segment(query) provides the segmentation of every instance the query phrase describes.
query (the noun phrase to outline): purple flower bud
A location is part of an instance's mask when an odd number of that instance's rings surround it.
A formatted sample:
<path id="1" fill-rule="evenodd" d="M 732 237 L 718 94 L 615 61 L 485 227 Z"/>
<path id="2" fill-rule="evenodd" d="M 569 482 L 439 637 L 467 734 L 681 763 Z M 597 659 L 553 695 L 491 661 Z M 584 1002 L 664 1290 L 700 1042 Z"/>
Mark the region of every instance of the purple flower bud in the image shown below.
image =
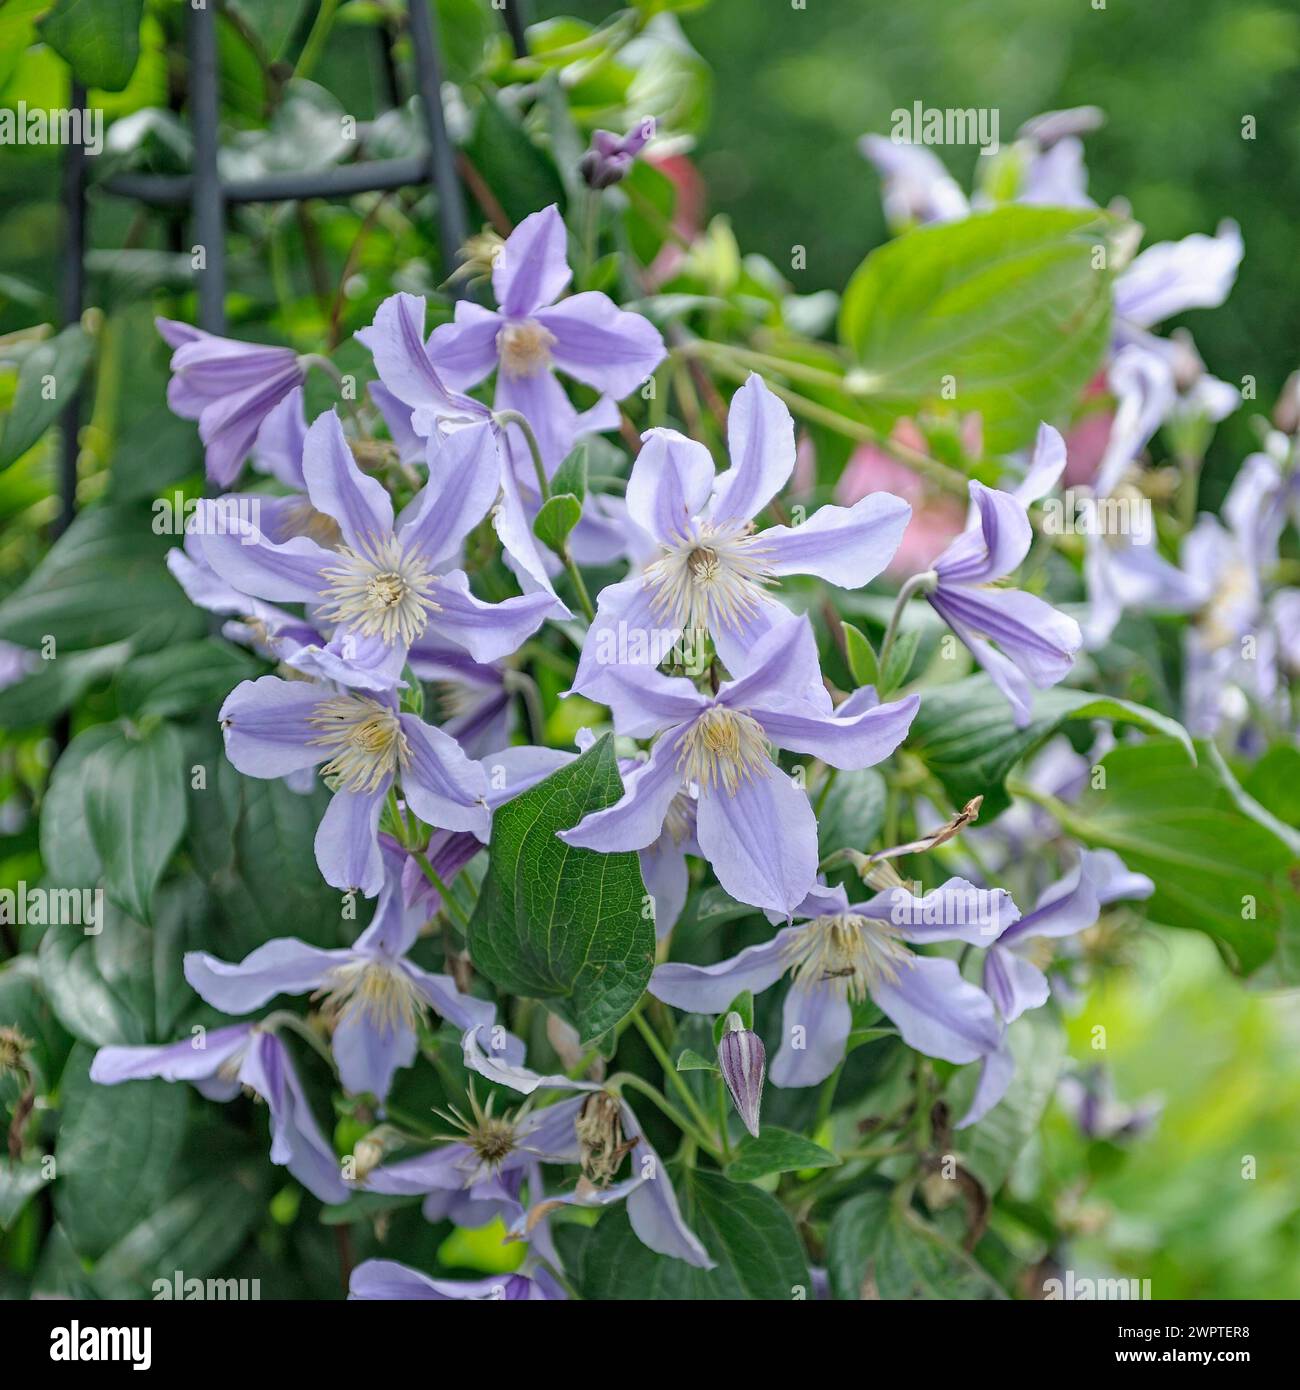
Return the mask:
<path id="1" fill-rule="evenodd" d="M 591 146 L 580 162 L 580 171 L 588 186 L 598 191 L 619 182 L 629 171 L 635 158 L 654 132 L 653 118 L 646 118 L 621 138 L 610 131 L 598 130 L 594 133 Z"/>
<path id="2" fill-rule="evenodd" d="M 726 1029 L 719 1041 L 717 1052 L 720 1069 L 736 1108 L 747 1130 L 756 1138 L 759 1133 L 759 1116 L 765 1073 L 765 1050 L 761 1037 L 744 1027 L 739 1015 L 733 1012 L 727 1016 Z"/>

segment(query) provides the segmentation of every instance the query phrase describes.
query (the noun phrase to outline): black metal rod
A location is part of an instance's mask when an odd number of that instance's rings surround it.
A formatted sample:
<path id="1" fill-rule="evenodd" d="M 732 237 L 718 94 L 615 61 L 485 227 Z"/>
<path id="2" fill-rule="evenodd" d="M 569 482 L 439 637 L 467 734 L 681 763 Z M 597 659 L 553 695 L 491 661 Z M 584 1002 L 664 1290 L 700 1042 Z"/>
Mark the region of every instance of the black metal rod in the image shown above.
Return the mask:
<path id="1" fill-rule="evenodd" d="M 434 31 L 431 0 L 410 0 L 408 8 L 417 87 L 423 105 L 430 146 L 433 181 L 438 199 L 438 214 L 445 275 L 450 273 L 455 265 L 456 253 L 468 238 L 468 225 L 463 195 L 456 171 L 454 155 L 447 132 L 441 98 L 442 75 Z"/>
<path id="2" fill-rule="evenodd" d="M 85 174 L 86 154 L 83 142 L 75 141 L 68 145 L 63 171 L 64 239 L 64 265 L 60 296 L 61 321 L 65 327 L 79 323 L 84 306 L 85 279 L 86 221 Z M 56 536 L 62 534 L 72 522 L 76 512 L 77 496 L 81 392 L 78 388 L 66 402 L 61 413 L 61 451 L 59 475 L 60 510 L 54 529 Z M 84 86 L 74 81 L 71 92 L 72 110 L 86 110 L 87 94 Z"/>
<path id="3" fill-rule="evenodd" d="M 387 191 L 428 182 L 432 168 L 429 155 L 368 161 L 313 171 L 279 173 L 258 178 L 232 181 L 221 186 L 224 204 L 240 204 L 348 196 L 369 191 Z M 192 175 L 167 176 L 126 173 L 114 176 L 99 186 L 106 192 L 157 206 L 184 205 L 194 195 L 195 181 Z"/>
<path id="4" fill-rule="evenodd" d="M 194 148 L 193 213 L 196 240 L 205 259 L 198 283 L 199 325 L 209 332 L 222 333 L 225 327 L 225 289 L 224 198 L 218 172 L 218 69 L 215 0 L 191 10 L 189 81 L 189 91 Z"/>
<path id="5" fill-rule="evenodd" d="M 504 10 L 505 20 L 517 57 L 526 57 L 528 53 L 526 33 L 527 19 L 527 0 L 504 0 Z"/>

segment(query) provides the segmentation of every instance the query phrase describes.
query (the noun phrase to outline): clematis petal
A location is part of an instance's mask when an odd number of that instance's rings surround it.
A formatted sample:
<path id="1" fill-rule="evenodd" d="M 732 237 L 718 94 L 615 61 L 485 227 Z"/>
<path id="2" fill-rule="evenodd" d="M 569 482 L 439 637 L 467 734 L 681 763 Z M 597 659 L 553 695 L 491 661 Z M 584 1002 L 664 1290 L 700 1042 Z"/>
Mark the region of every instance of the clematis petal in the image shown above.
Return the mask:
<path id="1" fill-rule="evenodd" d="M 641 1130 L 634 1113 L 626 1102 L 621 1102 L 620 1112 L 625 1138 L 638 1140 L 631 1157 L 634 1170 L 643 1180 L 627 1195 L 627 1212 L 633 1231 L 644 1245 L 657 1253 L 680 1259 L 696 1268 L 711 1269 L 715 1264 L 702 1244 L 684 1222 L 666 1167 Z"/>
<path id="2" fill-rule="evenodd" d="M 806 703 L 829 716 L 832 711 L 831 699 L 822 682 L 815 637 L 807 616 L 776 616 L 768 628 L 751 647 L 745 647 L 727 664 L 737 679 L 721 684 L 718 696 L 719 702 L 739 710 L 757 709 L 784 699 Z"/>
<path id="3" fill-rule="evenodd" d="M 236 768 L 245 775 L 267 778 L 281 777 L 324 761 L 328 753 L 316 743 L 321 731 L 309 721 L 329 690 L 304 681 L 286 681 L 274 676 L 264 676 L 252 681 L 241 682 L 227 697 L 219 712 L 227 756 Z"/>
<path id="4" fill-rule="evenodd" d="M 647 987 L 650 993 L 667 1004 L 694 1013 L 720 1013 L 743 991 L 759 993 L 775 984 L 790 965 L 789 947 L 803 929 L 796 927 L 783 928 L 768 942 L 746 948 L 731 959 L 707 966 L 670 962 L 656 966 Z"/>
<path id="5" fill-rule="evenodd" d="M 321 571 L 335 563 L 334 555 L 303 535 L 277 545 L 227 507 L 224 511 L 220 500 L 206 500 L 197 527 L 202 537 L 202 555 L 214 571 L 239 591 L 277 602 L 315 602 L 323 586 Z"/>
<path id="6" fill-rule="evenodd" d="M 679 746 L 676 737 L 668 736 L 656 743 L 648 759 L 625 777 L 623 797 L 611 806 L 591 813 L 571 829 L 558 832 L 559 838 L 569 845 L 607 852 L 645 849 L 659 838 L 670 804 L 682 787 L 682 779 L 677 767 Z"/>
<path id="7" fill-rule="evenodd" d="M 424 328 L 427 302 L 421 297 L 402 292 L 390 296 L 381 303 L 371 326 L 356 333 L 357 339 L 370 350 L 384 387 L 408 407 L 419 407 L 445 394 L 446 388 L 433 366 L 425 346 Z"/>
<path id="8" fill-rule="evenodd" d="M 332 969 L 353 959 L 348 950 L 328 950 L 312 946 L 296 938 L 283 938 L 270 941 L 257 948 L 240 962 L 232 964 L 200 951 L 185 953 L 183 964 L 185 979 L 204 1000 L 223 1013 L 235 1015 L 251 1012 L 279 994 L 303 994 L 318 988 Z"/>
<path id="9" fill-rule="evenodd" d="M 254 464 L 260 471 L 268 473 L 299 493 L 306 490 L 302 464 L 307 425 L 304 409 L 304 394 L 302 386 L 297 386 L 267 415 L 258 432 L 254 450 Z"/>
<path id="10" fill-rule="evenodd" d="M 309 497 L 315 509 L 337 521 L 346 544 L 354 550 L 363 550 L 366 545 L 389 536 L 393 529 L 392 500 L 378 479 L 362 474 L 354 459 L 336 412 L 332 409 L 317 417 L 306 432 L 303 457 L 303 473 Z"/>
<path id="11" fill-rule="evenodd" d="M 969 585 L 986 584 L 1003 577 L 1018 567 L 1028 552 L 1032 539 L 1032 528 L 1024 505 L 1015 495 L 990 488 L 972 479 L 968 487 L 977 524 L 954 539 L 936 561 L 934 567 L 943 585 Z"/>
<path id="12" fill-rule="evenodd" d="M 552 304 L 563 292 L 573 276 L 567 261 L 567 232 L 557 207 L 553 204 L 521 220 L 507 239 L 492 271 L 493 290 L 502 314 L 508 318 L 526 317 L 540 307 Z"/>
<path id="13" fill-rule="evenodd" d="M 601 702 L 605 675 L 616 668 L 636 665 L 656 667 L 682 638 L 682 628 L 661 624 L 652 606 L 652 595 L 639 574 L 619 583 L 606 586 L 598 597 L 596 615 L 584 639 L 578 667 L 573 680 L 572 691 Z"/>
<path id="14" fill-rule="evenodd" d="M 1143 250 L 1117 278 L 1114 287 L 1115 314 L 1142 327 L 1150 327 L 1175 314 L 1197 307 L 1216 307 L 1223 303 L 1233 284 L 1243 253 L 1243 243 L 1237 223 L 1224 219 L 1213 236 L 1195 233 L 1175 242 L 1160 242 Z"/>
<path id="15" fill-rule="evenodd" d="M 427 346 L 427 352 L 442 380 L 453 390 L 464 391 L 477 385 L 498 365 L 497 336 L 503 325 L 501 314 L 462 298 L 455 304 L 454 322 L 441 324 L 432 331 Z"/>
<path id="16" fill-rule="evenodd" d="M 846 589 L 862 588 L 883 571 L 895 555 L 911 516 L 910 505 L 892 494 L 879 492 L 866 495 L 848 508 L 831 505 L 824 506 L 798 527 L 776 526 L 763 531 L 758 538 L 766 567 L 775 575 L 809 574 Z"/>
<path id="17" fill-rule="evenodd" d="M 391 440 L 397 449 L 400 461 L 412 467 L 426 462 L 428 441 L 416 433 L 412 426 L 412 409 L 391 392 L 379 380 L 368 384 L 368 390 L 388 429 Z"/>
<path id="18" fill-rule="evenodd" d="M 415 1059 L 418 1046 L 417 1033 L 403 1022 L 379 1023 L 360 1009 L 348 1009 L 336 1024 L 331 1040 L 331 1050 L 338 1066 L 340 1079 L 346 1091 L 352 1095 L 372 1094 L 381 1101 L 387 1097 L 396 1071 L 411 1066 Z"/>
<path id="19" fill-rule="evenodd" d="M 1038 1008 L 1047 1002 L 1050 992 L 1048 979 L 1037 966 L 1001 944 L 994 944 L 985 955 L 982 979 L 983 988 L 995 1004 L 1004 1022 L 1010 1024 L 1027 1011 Z"/>
<path id="20" fill-rule="evenodd" d="M 656 540 L 666 543 L 690 534 L 691 523 L 707 503 L 716 474 L 712 457 L 704 446 L 672 429 L 658 428 L 644 432 L 642 447 L 633 464 L 626 491 L 627 512 L 631 521 Z"/>
<path id="21" fill-rule="evenodd" d="M 433 437 L 428 441 L 428 482 L 402 512 L 397 529 L 404 552 L 422 554 L 432 565 L 458 559 L 466 536 L 484 519 L 499 493 L 499 460 L 496 435 L 489 421 L 456 430 L 444 438 Z"/>
<path id="22" fill-rule="evenodd" d="M 545 473 L 549 480 L 572 449 L 580 431 L 580 416 L 552 371 L 542 369 L 531 375 L 513 376 L 504 372 L 498 375 L 494 396 L 494 409 L 499 412 L 512 409 L 525 417 L 537 439 Z M 510 424 L 502 431 L 502 448 L 521 487 L 532 503 L 539 501 L 536 479 L 536 470 L 525 437 L 516 425 Z"/>
<path id="23" fill-rule="evenodd" d="M 606 668 L 598 686 L 600 700 L 610 708 L 615 729 L 621 735 L 636 738 L 648 738 L 658 732 L 693 720 L 711 703 L 686 677 L 667 677 L 648 667 L 615 665 Z"/>
<path id="24" fill-rule="evenodd" d="M 487 776 L 481 765 L 468 757 L 451 736 L 408 713 L 398 716 L 410 750 L 410 760 L 402 775 L 402 790 L 406 801 L 423 821 L 437 829 L 470 831 L 486 842 L 490 831 L 491 814 L 486 804 Z"/>
<path id="25" fill-rule="evenodd" d="M 954 960 L 913 956 L 899 970 L 895 979 L 880 977 L 870 987 L 871 998 L 896 1025 L 905 1043 L 924 1054 L 957 1063 L 971 1062 L 995 1049 L 1001 1034 L 991 999 L 981 989 L 963 979 Z"/>
<path id="26" fill-rule="evenodd" d="M 642 880 L 654 903 L 656 937 L 662 941 L 672 929 L 684 907 L 689 888 L 689 873 L 682 848 L 673 841 L 671 834 L 663 832 L 655 842 L 640 851 L 639 856 Z"/>
<path id="27" fill-rule="evenodd" d="M 893 923 L 904 940 L 919 943 L 958 941 L 984 949 L 1000 938 L 1004 941 L 1021 915 L 1007 890 L 979 888 L 965 878 L 953 877 L 924 895 L 915 895 L 902 886 L 883 891 L 866 903 L 853 906 L 852 911 L 874 919 Z"/>
<path id="28" fill-rule="evenodd" d="M 458 569 L 443 574 L 434 587 L 433 596 L 439 607 L 431 617 L 430 627 L 468 652 L 475 660 L 485 664 L 513 654 L 547 619 L 558 612 L 556 600 L 544 590 L 511 597 L 496 603 L 484 602 L 471 592 L 467 575 Z"/>
<path id="29" fill-rule="evenodd" d="M 314 846 L 318 866 L 327 883 L 344 891 L 357 890 L 367 897 L 377 896 L 383 885 L 383 865 L 378 843 L 378 820 L 391 781 L 390 777 L 372 793 L 359 793 L 343 790 L 336 791 L 317 830 Z"/>
<path id="30" fill-rule="evenodd" d="M 787 405 L 769 390 L 757 374 L 751 374 L 743 386 L 733 395 L 728 418 L 728 443 L 731 467 L 718 478 L 708 518 L 715 523 L 749 520 L 757 515 L 782 488 L 793 472 L 796 456 L 793 421 Z"/>
<path id="31" fill-rule="evenodd" d="M 284 1044 L 275 1033 L 258 1032 L 251 1038 L 238 1079 L 264 1099 L 270 1114 L 271 1139 L 271 1162 L 286 1166 L 293 1176 L 324 1203 L 342 1203 L 352 1194 L 341 1178 L 339 1162 L 316 1122 Z"/>
<path id="32" fill-rule="evenodd" d="M 783 1008 L 782 1042 L 769 1072 L 774 1085 L 791 1088 L 817 1085 L 831 1075 L 844 1058 L 847 1039 L 852 1027 L 852 1008 L 840 981 L 819 981 L 807 989 L 795 983 L 788 991 Z"/>
<path id="33" fill-rule="evenodd" d="M 615 399 L 621 399 L 646 382 L 666 353 L 660 332 L 641 314 L 621 309 L 602 292 L 589 291 L 573 295 L 534 314 L 535 320 L 555 336 L 550 355 L 556 368 Z"/>
<path id="34" fill-rule="evenodd" d="M 816 757 L 831 766 L 850 771 L 875 765 L 891 755 L 905 738 L 920 704 L 919 696 L 914 695 L 846 717 L 823 714 L 815 707 L 803 701 L 777 697 L 758 705 L 750 705 L 751 714 L 778 747 Z"/>
<path id="35" fill-rule="evenodd" d="M 807 795 L 766 758 L 750 779 L 741 781 L 733 795 L 721 788 L 700 792 L 697 815 L 697 836 L 702 854 L 713 867 L 722 887 L 739 901 L 790 915 L 815 883 L 818 859 L 816 819 Z"/>
<path id="36" fill-rule="evenodd" d="M 175 1043 L 153 1046 L 104 1046 L 97 1051 L 90 1066 L 90 1079 L 99 1084 L 112 1085 L 131 1080 L 156 1077 L 168 1081 L 199 1081 L 214 1077 L 226 1061 L 235 1056 L 245 1047 L 253 1027 L 250 1022 L 211 1030 Z M 239 1086 L 234 1082 L 228 1096 L 236 1094 Z"/>
<path id="37" fill-rule="evenodd" d="M 983 1058 L 977 1087 L 970 1109 L 956 1125 L 955 1129 L 964 1129 L 978 1122 L 996 1106 L 1006 1093 L 1014 1076 L 1015 1062 L 1005 1037 L 998 1047 Z"/>

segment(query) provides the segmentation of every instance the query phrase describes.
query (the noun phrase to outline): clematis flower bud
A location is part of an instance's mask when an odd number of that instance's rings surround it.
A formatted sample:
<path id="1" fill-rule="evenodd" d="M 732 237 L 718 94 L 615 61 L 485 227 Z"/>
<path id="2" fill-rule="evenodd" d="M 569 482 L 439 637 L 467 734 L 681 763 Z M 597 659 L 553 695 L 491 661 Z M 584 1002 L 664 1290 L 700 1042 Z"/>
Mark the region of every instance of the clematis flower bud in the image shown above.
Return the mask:
<path id="1" fill-rule="evenodd" d="M 750 1134 L 756 1138 L 759 1133 L 759 1117 L 766 1064 L 765 1048 L 760 1036 L 745 1027 L 739 1015 L 733 1011 L 727 1017 L 723 1034 L 719 1041 L 717 1051 L 719 1066 L 738 1113 Z"/>
<path id="2" fill-rule="evenodd" d="M 654 133 L 654 119 L 647 118 L 621 137 L 602 129 L 594 133 L 591 146 L 580 162 L 580 171 L 587 184 L 594 190 L 601 190 L 622 180 L 630 169 L 636 156 Z"/>

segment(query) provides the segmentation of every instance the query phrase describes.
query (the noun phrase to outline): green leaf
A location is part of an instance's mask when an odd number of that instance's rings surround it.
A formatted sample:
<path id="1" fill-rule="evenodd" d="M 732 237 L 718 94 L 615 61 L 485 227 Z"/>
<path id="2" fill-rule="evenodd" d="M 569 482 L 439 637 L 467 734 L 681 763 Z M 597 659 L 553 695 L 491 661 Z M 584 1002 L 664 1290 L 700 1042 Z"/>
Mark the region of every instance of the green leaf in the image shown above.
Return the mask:
<path id="1" fill-rule="evenodd" d="M 911 728 L 909 747 L 926 761 L 959 808 L 979 793 L 985 798 L 980 817 L 987 822 L 1004 810 L 1009 802 L 1004 783 L 1012 768 L 1070 720 L 1102 719 L 1129 724 L 1177 740 L 1188 763 L 1196 760 L 1190 737 L 1179 723 L 1166 715 L 1129 701 L 1061 687 L 1035 693 L 1028 726 L 1017 728 L 1008 702 L 987 677 L 981 674 L 923 693 L 921 706 Z"/>
<path id="2" fill-rule="evenodd" d="M 754 1006 L 752 990 L 744 990 L 734 998 L 728 1006 L 715 1019 L 712 1031 L 713 1042 L 716 1048 L 726 1030 L 728 1016 L 733 1012 L 739 1015 L 743 1028 L 753 1031 Z"/>
<path id="3" fill-rule="evenodd" d="M 711 1071 L 716 1073 L 720 1070 L 717 1062 L 709 1059 L 691 1049 L 686 1048 L 678 1055 L 676 1063 L 676 1070 L 680 1072 L 693 1071 Z"/>
<path id="4" fill-rule="evenodd" d="M 578 1030 L 584 1045 L 616 1025 L 641 997 L 653 966 L 655 950 L 654 920 L 644 912 L 646 895 L 635 853 L 603 854 L 566 845 L 555 832 L 575 826 L 586 814 L 613 804 L 623 793 L 611 737 L 607 734 L 575 761 L 498 809 L 494 814 L 487 871 L 468 936 L 475 965 L 503 991 L 556 1001 Z"/>
<path id="5" fill-rule="evenodd" d="M 174 1040 L 181 1018 L 198 1003 L 182 976 L 183 953 L 204 943 L 207 902 L 194 880 L 171 882 L 158 895 L 157 923 L 151 931 L 109 906 L 91 934 L 78 925 L 48 926 L 37 949 L 42 987 L 59 1022 L 78 1039 L 97 1046 L 134 1045 Z"/>
<path id="6" fill-rule="evenodd" d="M 888 1300 L 1001 1300 L 1007 1295 L 971 1257 L 951 1243 L 910 1208 L 895 1201 L 892 1189 L 881 1186 L 855 1196 L 838 1208 L 832 1221 L 827 1241 L 826 1263 L 834 1298 L 855 1301 L 865 1298 Z"/>
<path id="7" fill-rule="evenodd" d="M 41 806 L 40 839 L 42 859 L 49 879 L 54 886 L 76 888 L 95 884 L 101 876 L 100 858 L 90 834 L 85 808 L 85 780 L 87 768 L 121 736 L 113 724 L 98 724 L 85 729 L 74 738 L 55 765 Z"/>
<path id="8" fill-rule="evenodd" d="M 41 36 L 50 47 L 68 62 L 76 78 L 87 87 L 117 92 L 124 89 L 129 82 L 139 57 L 143 0 L 58 0 L 40 25 Z"/>
<path id="9" fill-rule="evenodd" d="M 1016 1064 L 1013 1079 L 1003 1099 L 976 1125 L 956 1135 L 961 1164 L 977 1179 L 991 1198 L 1006 1180 L 1019 1153 L 1036 1130 L 1053 1093 L 1065 1054 L 1065 1038 L 1060 1024 L 1048 1010 L 1037 1010 L 1022 1017 L 1008 1030 L 1008 1042 Z M 953 1110 L 958 1117 L 968 1106 L 978 1077 L 966 1075 L 979 1069 L 970 1068 L 958 1075 L 963 1094 Z"/>
<path id="10" fill-rule="evenodd" d="M 588 444 L 584 441 L 576 445 L 563 461 L 550 482 L 552 495 L 571 494 L 580 502 L 585 500 L 587 488 L 589 455 Z"/>
<path id="11" fill-rule="evenodd" d="M 124 715 L 136 720 L 149 716 L 172 716 L 190 713 L 218 703 L 241 681 L 253 677 L 266 668 L 252 656 L 226 642 L 214 638 L 176 645 L 135 659 L 120 674 L 118 686 L 119 705 Z"/>
<path id="12" fill-rule="evenodd" d="M 566 195 L 552 159 L 531 141 L 521 125 L 505 112 L 500 102 L 485 89 L 481 93 L 472 135 L 466 146 L 466 153 L 488 187 L 494 191 L 511 222 L 517 223 L 536 210 L 556 202 L 564 210 Z"/>
<path id="13" fill-rule="evenodd" d="M 75 702 L 92 686 L 116 672 L 130 655 L 130 643 L 123 642 L 83 652 L 74 652 L 53 660 L 40 662 L 33 674 L 0 691 L 0 726 L 11 729 L 35 727 L 48 724 Z"/>
<path id="14" fill-rule="evenodd" d="M 101 747 L 86 766 L 86 823 L 103 867 L 106 891 L 110 899 L 139 921 L 150 922 L 152 894 L 185 830 L 186 811 L 184 747 L 178 732 L 169 724 L 159 724 L 138 738 L 126 735 Z"/>
<path id="15" fill-rule="evenodd" d="M 0 470 L 8 468 L 34 445 L 72 399 L 91 356 L 91 341 L 79 326 L 70 326 L 51 339 L 35 344 L 23 359 L 11 409 L 5 419 L 3 435 L 0 439 Z"/>
<path id="16" fill-rule="evenodd" d="M 38 1157 L 26 1161 L 0 1160 L 0 1233 L 8 1231 L 15 1223 L 32 1197 L 46 1182 L 43 1170 L 44 1158 Z"/>
<path id="17" fill-rule="evenodd" d="M 848 667 L 856 685 L 878 685 L 880 678 L 877 655 L 870 642 L 858 627 L 842 621 Z"/>
<path id="18" fill-rule="evenodd" d="M 1212 743 L 1198 741 L 1199 763 L 1190 766 L 1180 745 L 1163 740 L 1116 747 L 1103 759 L 1104 787 L 1090 788 L 1074 806 L 1053 802 L 1050 808 L 1065 830 L 1088 845 L 1116 850 L 1130 870 L 1150 875 L 1156 890 L 1143 909 L 1149 918 L 1166 925 L 1200 930 L 1212 936 L 1233 968 L 1248 975 L 1272 956 L 1289 924 L 1300 852 L 1300 836 L 1269 813 L 1241 789 Z"/>
<path id="19" fill-rule="evenodd" d="M 74 1247 L 83 1258 L 96 1259 L 154 1208 L 181 1148 L 188 1105 L 188 1088 L 158 1080 L 133 1081 L 110 1087 L 91 1082 L 88 1071 L 93 1052 L 80 1044 L 70 1058 L 61 1089 L 62 1117 L 56 1154 L 58 1178 L 54 1193 L 55 1210 Z"/>
<path id="20" fill-rule="evenodd" d="M 839 850 L 853 848 L 864 852 L 880 834 L 884 822 L 886 802 L 886 786 L 883 776 L 874 767 L 852 771 L 840 771 L 818 809 L 819 857 L 824 858 Z"/>
<path id="21" fill-rule="evenodd" d="M 736 1156 L 726 1168 L 726 1176 L 736 1182 L 752 1181 L 768 1174 L 836 1166 L 842 1162 L 834 1153 L 800 1135 L 780 1128 L 763 1126 L 757 1138 L 747 1137 L 740 1145 Z"/>
<path id="22" fill-rule="evenodd" d="M 878 693 L 883 700 L 903 685 L 911 669 L 920 639 L 919 630 L 898 631 L 887 655 L 884 668 L 881 673 Z"/>
<path id="23" fill-rule="evenodd" d="M 534 533 L 548 548 L 558 555 L 563 556 L 568 536 L 581 518 L 582 505 L 578 498 L 570 493 L 554 494 L 540 507 L 533 524 Z"/>
<path id="24" fill-rule="evenodd" d="M 1015 206 L 910 231 L 872 252 L 848 283 L 841 308 L 840 337 L 860 363 L 870 404 L 896 417 L 932 407 L 982 415 L 985 445 L 994 454 L 1028 444 L 1040 422 L 1060 417 L 1095 371 L 1108 339 L 1111 297 L 1109 271 L 1093 268 L 1094 249 L 1107 241 L 1109 218 L 1103 213 Z M 956 392 L 943 393 L 949 378 Z"/>
<path id="25" fill-rule="evenodd" d="M 736 1184 L 715 1173 L 694 1171 L 675 1181 L 684 1217 L 718 1265 L 714 1270 L 699 1270 L 677 1259 L 653 1253 L 638 1241 L 622 1208 L 608 1212 L 601 1220 L 584 1247 L 577 1277 L 582 1294 L 590 1299 L 639 1300 L 657 1299 L 686 1300 L 768 1299 L 785 1300 L 812 1294 L 805 1256 L 789 1216 L 774 1198 L 751 1184 Z"/>
<path id="26" fill-rule="evenodd" d="M 80 513 L 25 581 L 0 603 L 0 638 L 36 651 L 52 636 L 59 658 L 68 650 L 85 650 L 130 639 L 137 650 L 148 650 L 204 631 L 204 615 L 192 606 L 165 568 L 164 557 L 175 538 L 155 535 L 147 508 L 124 504 L 96 506 Z"/>

